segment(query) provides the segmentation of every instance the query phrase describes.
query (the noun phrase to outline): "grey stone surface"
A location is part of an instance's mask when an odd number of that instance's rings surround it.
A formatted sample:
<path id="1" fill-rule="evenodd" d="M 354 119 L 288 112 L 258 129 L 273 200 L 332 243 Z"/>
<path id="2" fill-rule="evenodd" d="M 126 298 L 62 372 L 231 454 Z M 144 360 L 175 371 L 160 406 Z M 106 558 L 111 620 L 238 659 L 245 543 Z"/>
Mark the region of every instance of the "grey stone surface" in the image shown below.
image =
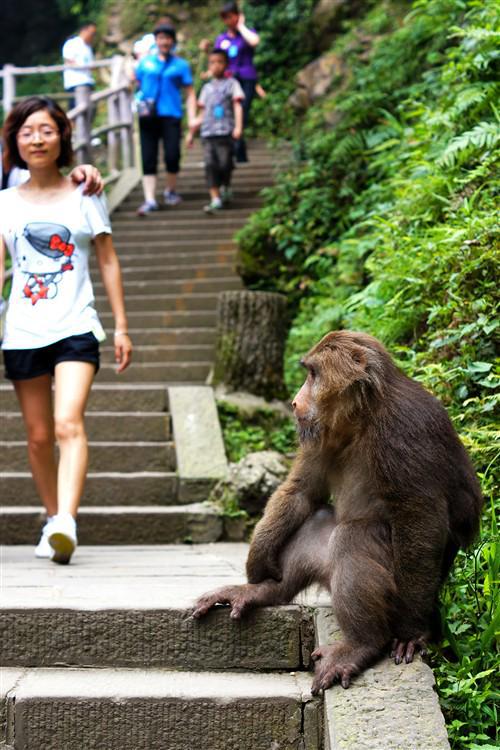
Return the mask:
<path id="1" fill-rule="evenodd" d="M 288 417 L 293 417 L 292 409 L 289 404 L 279 400 L 268 401 L 262 397 L 247 392 L 239 391 L 228 391 L 224 384 L 216 385 L 215 392 L 216 401 L 228 404 L 235 407 L 241 412 L 247 416 L 253 416 L 257 411 L 265 410 L 273 412 L 281 416 Z"/>
<path id="2" fill-rule="evenodd" d="M 168 415 L 163 412 L 137 412 L 129 411 L 125 412 L 109 411 L 99 412 L 91 411 L 86 415 L 85 422 L 87 434 L 90 440 L 115 440 L 118 434 L 122 440 L 138 441 L 164 441 L 168 439 L 170 432 L 170 423 Z M 25 440 L 26 431 L 21 414 L 13 412 L 0 412 L 0 440 Z M 109 366 L 114 375 L 114 365 Z"/>
<path id="3" fill-rule="evenodd" d="M 133 386 L 117 382 L 112 384 L 93 383 L 87 406 L 87 411 L 114 411 L 125 412 L 129 411 L 142 412 L 166 412 L 168 407 L 167 396 L 167 390 L 164 385 L 156 384 L 137 384 Z M 20 411 L 13 387 L 9 384 L 0 384 L 0 411 Z"/>
<path id="4" fill-rule="evenodd" d="M 7 750 L 8 745 L 6 743 L 13 741 L 13 721 L 14 717 L 13 712 L 13 697 L 15 694 L 15 689 L 25 671 L 22 669 L 10 668 L 2 666 L 0 669 L 0 748 Z"/>
<path id="5" fill-rule="evenodd" d="M 325 744 L 327 750 L 450 750 L 443 717 L 434 688 L 434 678 L 431 670 L 418 656 L 412 664 L 395 665 L 393 660 L 385 658 L 354 680 L 349 689 L 344 690 L 337 684 L 325 692 Z M 325 607 L 316 611 L 316 624 L 318 644 L 330 643 L 339 638 L 340 633 L 331 611 Z"/>
<path id="6" fill-rule="evenodd" d="M 281 454 L 275 451 L 257 451 L 249 454 L 236 463 L 230 464 L 227 479 L 221 480 L 213 490 L 211 497 L 214 501 L 221 500 L 228 497 L 236 499 L 239 507 L 252 514 L 261 512 L 270 496 L 284 480 L 289 470 L 289 462 L 285 460 Z"/>
<path id="7" fill-rule="evenodd" d="M 78 666 L 163 667 L 182 670 L 253 670 L 302 669 L 301 654 L 304 615 L 297 606 L 258 609 L 239 622 L 231 620 L 227 608 L 219 608 L 200 621 L 191 618 L 189 609 L 172 608 L 166 609 L 134 609 L 132 602 L 129 609 L 83 610 L 60 608 L 37 609 L 33 608 L 1 609 L 0 638 L 2 645 L 2 664 L 31 667 L 71 665 Z"/>
<path id="8" fill-rule="evenodd" d="M 311 704 L 319 711 L 319 703 L 312 700 L 307 684 L 302 675 L 251 675 L 204 673 L 177 673 L 149 670 L 40 670 L 27 672 L 16 689 L 15 716 L 16 750 L 192 750 L 297 750 L 304 747 L 302 725 L 305 704 Z M 309 750 L 319 750 L 318 745 L 309 744 Z"/>
<path id="9" fill-rule="evenodd" d="M 208 489 L 217 481 L 227 475 L 227 464 L 213 391 L 209 386 L 173 386 L 168 389 L 174 439 L 176 447 L 177 468 L 179 479 L 179 502 L 189 502 L 206 498 Z"/>
<path id="10" fill-rule="evenodd" d="M 123 504 L 128 506 L 169 505 L 176 504 L 178 480 L 176 474 L 172 472 L 139 471 L 95 472 L 90 471 L 87 476 L 82 501 L 85 506 L 102 506 L 106 507 Z M 3 472 L 0 476 L 0 495 L 5 505 L 24 505 L 31 506 L 36 496 L 35 487 L 29 472 Z M 123 468 L 127 468 L 125 460 L 121 460 Z"/>
<path id="11" fill-rule="evenodd" d="M 136 506 L 84 507 L 80 509 L 78 519 L 78 536 L 81 544 L 99 544 L 103 545 L 130 544 L 200 543 L 216 541 L 222 536 L 222 521 L 217 512 L 207 505 L 199 504 L 192 504 L 181 507 Z M 34 543 L 44 522 L 44 515 L 40 509 L 31 507 L 21 508 L 2 506 L 0 510 L 0 544 L 25 544 Z"/>
<path id="12" fill-rule="evenodd" d="M 133 472 L 147 471 L 162 472 L 175 470 L 175 454 L 173 442 L 145 441 L 138 442 L 100 441 L 90 441 L 88 446 L 89 450 L 89 473 L 122 471 Z M 29 472 L 29 466 L 26 441 L 0 441 L 0 454 L 2 458 L 2 471 L 17 472 Z M 15 496 L 15 503 L 23 502 L 17 492 Z M 7 498 L 2 491 L 2 501 L 7 504 Z"/>

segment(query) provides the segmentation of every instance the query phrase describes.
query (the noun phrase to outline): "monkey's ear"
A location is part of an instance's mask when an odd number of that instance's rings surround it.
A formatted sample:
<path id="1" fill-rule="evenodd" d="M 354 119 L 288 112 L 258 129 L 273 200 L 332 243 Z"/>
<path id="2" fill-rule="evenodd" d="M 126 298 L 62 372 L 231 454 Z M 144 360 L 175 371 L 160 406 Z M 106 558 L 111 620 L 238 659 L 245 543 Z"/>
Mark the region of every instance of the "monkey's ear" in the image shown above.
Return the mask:
<path id="1" fill-rule="evenodd" d="M 364 370 L 367 367 L 368 359 L 366 352 L 363 347 L 359 346 L 353 346 L 351 349 L 350 354 L 352 361 L 358 366 Z"/>

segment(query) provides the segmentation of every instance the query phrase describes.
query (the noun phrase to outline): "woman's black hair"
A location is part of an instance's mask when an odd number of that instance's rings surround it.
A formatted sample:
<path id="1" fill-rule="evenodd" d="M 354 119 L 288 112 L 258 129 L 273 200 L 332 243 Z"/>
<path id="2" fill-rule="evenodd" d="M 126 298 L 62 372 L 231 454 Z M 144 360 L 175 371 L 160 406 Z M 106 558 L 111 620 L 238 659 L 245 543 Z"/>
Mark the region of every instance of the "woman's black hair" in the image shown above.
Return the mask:
<path id="1" fill-rule="evenodd" d="M 237 3 L 235 2 L 226 2 L 222 7 L 220 11 L 220 16 L 225 16 L 231 14 L 235 14 L 239 15 L 240 11 Z"/>
<path id="2" fill-rule="evenodd" d="M 155 37 L 159 34 L 163 34 L 167 35 L 171 37 L 175 43 L 177 39 L 176 35 L 176 31 L 174 27 L 168 24 L 159 24 L 153 29 L 153 34 Z"/>
<path id="3" fill-rule="evenodd" d="M 27 118 L 37 111 L 46 110 L 56 124 L 60 135 L 60 153 L 56 163 L 58 167 L 69 166 L 73 160 L 72 137 L 72 126 L 64 110 L 52 99 L 42 96 L 32 96 L 21 101 L 11 110 L 4 124 L 3 133 L 4 144 L 3 165 L 5 170 L 9 171 L 14 167 L 26 168 L 27 165 L 20 155 L 17 143 L 17 135 Z"/>

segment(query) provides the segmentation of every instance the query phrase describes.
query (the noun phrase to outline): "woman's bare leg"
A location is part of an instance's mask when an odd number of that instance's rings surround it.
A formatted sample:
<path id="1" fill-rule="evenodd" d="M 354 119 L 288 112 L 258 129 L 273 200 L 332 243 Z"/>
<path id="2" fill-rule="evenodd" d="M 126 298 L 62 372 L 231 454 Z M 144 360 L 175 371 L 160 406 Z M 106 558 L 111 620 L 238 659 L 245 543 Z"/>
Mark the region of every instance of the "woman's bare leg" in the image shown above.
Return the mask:
<path id="1" fill-rule="evenodd" d="M 60 514 L 69 513 L 75 518 L 83 491 L 88 462 L 88 449 L 84 423 L 84 413 L 95 371 L 94 365 L 86 362 L 60 362 L 55 369 L 55 409 L 54 414 L 56 439 L 58 443 L 60 454 L 58 472 L 57 512 Z"/>
<path id="2" fill-rule="evenodd" d="M 54 516 L 57 512 L 57 471 L 54 450 L 55 440 L 52 398 L 52 378 L 49 373 L 38 377 L 25 380 L 14 381 L 14 387 L 22 412 L 27 433 L 28 447 L 28 453 L 33 479 L 48 516 Z"/>

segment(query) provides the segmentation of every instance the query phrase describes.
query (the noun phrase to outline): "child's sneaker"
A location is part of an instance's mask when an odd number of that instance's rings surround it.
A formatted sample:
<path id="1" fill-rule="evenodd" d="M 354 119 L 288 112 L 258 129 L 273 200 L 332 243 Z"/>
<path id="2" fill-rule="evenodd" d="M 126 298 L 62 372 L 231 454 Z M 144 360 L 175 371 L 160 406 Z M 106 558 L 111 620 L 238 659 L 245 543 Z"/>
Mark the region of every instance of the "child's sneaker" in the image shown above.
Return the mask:
<path id="1" fill-rule="evenodd" d="M 174 207 L 178 205 L 182 200 L 180 195 L 174 191 L 164 190 L 164 201 L 166 206 Z"/>
<path id="2" fill-rule="evenodd" d="M 51 558 L 53 562 L 61 564 L 68 564 L 77 545 L 76 524 L 75 519 L 67 512 L 62 514 L 58 514 L 53 518 L 49 532 L 48 540 L 52 550 Z"/>
<path id="3" fill-rule="evenodd" d="M 214 199 L 208 204 L 204 206 L 204 211 L 207 213 L 211 214 L 216 213 L 224 208 L 221 200 L 219 199 Z"/>
<path id="4" fill-rule="evenodd" d="M 39 558 L 43 558 L 50 559 L 53 551 L 49 543 L 49 535 L 52 523 L 54 516 L 49 517 L 42 530 L 41 537 L 38 544 L 35 548 L 35 557 Z"/>
<path id="5" fill-rule="evenodd" d="M 145 201 L 137 210 L 137 214 L 140 216 L 144 216 L 149 213 L 154 212 L 159 210 L 159 204 L 155 201 Z"/>
<path id="6" fill-rule="evenodd" d="M 222 203 L 224 206 L 230 204 L 233 198 L 233 193 L 231 189 L 227 186 L 222 186 L 220 191 L 221 199 Z"/>

